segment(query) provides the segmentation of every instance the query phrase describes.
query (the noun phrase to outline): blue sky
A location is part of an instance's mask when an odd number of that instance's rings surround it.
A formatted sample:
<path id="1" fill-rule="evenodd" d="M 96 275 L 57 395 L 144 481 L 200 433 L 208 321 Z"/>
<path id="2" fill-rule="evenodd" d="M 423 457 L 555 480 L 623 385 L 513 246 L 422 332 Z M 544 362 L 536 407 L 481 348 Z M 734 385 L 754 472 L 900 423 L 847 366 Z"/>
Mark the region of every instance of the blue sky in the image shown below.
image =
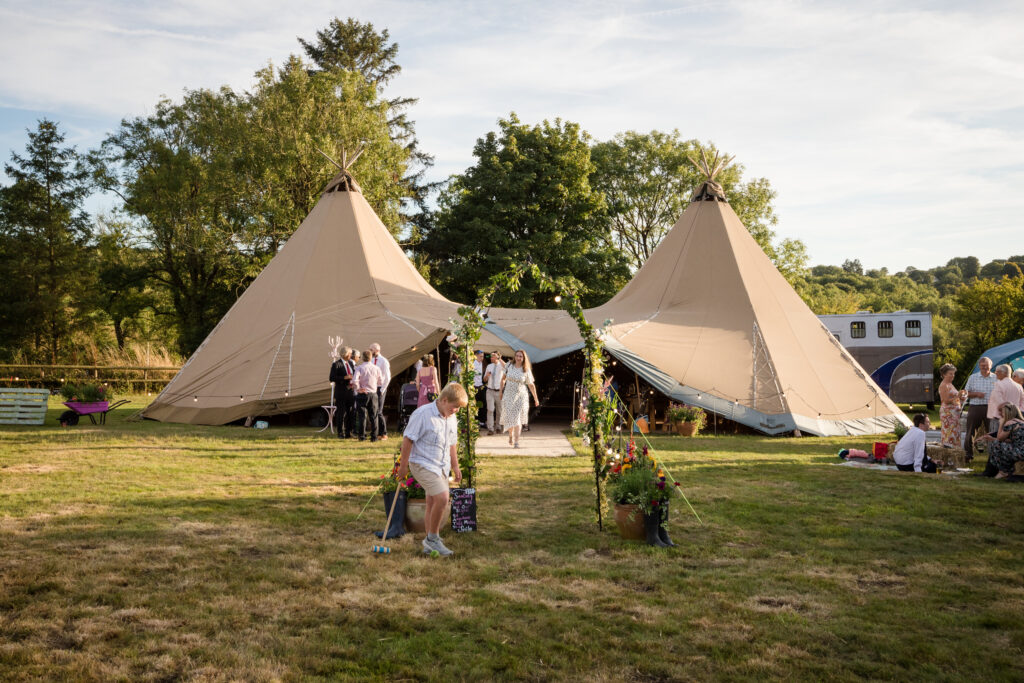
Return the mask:
<path id="1" fill-rule="evenodd" d="M 391 1 L 339 3 L 311 1 L 233 3 L 197 0 L 154 2 L 36 1 L 0 3 L 0 156 L 24 149 L 25 129 L 44 116 L 55 119 L 82 150 L 94 146 L 124 118 L 149 114 L 160 96 L 178 97 L 185 88 L 251 85 L 254 71 L 300 51 L 296 36 L 310 38 L 340 12 L 388 29 L 398 45 L 403 74 L 391 84 L 391 93 L 420 98 L 411 112 L 424 150 L 435 155 L 434 180 L 462 171 L 471 164 L 473 143 L 513 110 L 527 123 L 557 117 L 578 122 L 598 140 L 625 130 L 678 129 L 686 137 L 712 141 L 742 162 L 748 177 L 767 177 L 777 191 L 778 234 L 804 240 L 813 263 L 837 263 L 856 257 L 867 267 L 933 267 L 954 256 L 975 255 L 985 261 L 1024 252 L 1024 5 L 1018 2 L 731 2 L 529 1 L 517 2 Z"/>

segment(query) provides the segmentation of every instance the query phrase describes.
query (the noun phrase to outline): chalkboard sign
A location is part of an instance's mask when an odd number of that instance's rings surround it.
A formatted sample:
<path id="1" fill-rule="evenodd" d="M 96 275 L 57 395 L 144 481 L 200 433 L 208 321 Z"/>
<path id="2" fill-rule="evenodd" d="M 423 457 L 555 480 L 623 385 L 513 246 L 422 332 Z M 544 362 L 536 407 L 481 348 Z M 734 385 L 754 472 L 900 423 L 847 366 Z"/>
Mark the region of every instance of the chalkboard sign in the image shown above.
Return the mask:
<path id="1" fill-rule="evenodd" d="M 450 490 L 451 510 L 451 522 L 453 531 L 458 532 L 473 531 L 477 529 L 475 488 L 455 488 Z"/>

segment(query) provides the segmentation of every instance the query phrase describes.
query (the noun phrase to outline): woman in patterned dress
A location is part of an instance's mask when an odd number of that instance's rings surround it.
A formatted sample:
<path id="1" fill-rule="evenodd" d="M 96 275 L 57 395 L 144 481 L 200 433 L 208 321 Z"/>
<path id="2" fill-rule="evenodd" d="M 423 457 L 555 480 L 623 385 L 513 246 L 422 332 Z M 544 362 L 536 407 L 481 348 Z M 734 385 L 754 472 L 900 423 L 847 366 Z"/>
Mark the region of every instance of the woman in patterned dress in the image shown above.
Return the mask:
<path id="1" fill-rule="evenodd" d="M 953 448 L 959 448 L 963 445 L 960 430 L 961 404 L 961 394 L 953 384 L 956 371 L 955 366 L 947 363 L 941 367 L 939 372 L 942 380 L 938 388 L 941 405 L 940 411 L 941 433 L 941 445 Z"/>
<path id="2" fill-rule="evenodd" d="M 499 398 L 502 408 L 502 424 L 509 435 L 509 442 L 514 448 L 518 448 L 523 424 L 527 421 L 529 406 L 529 399 L 528 390 L 533 397 L 535 405 L 539 405 L 531 364 L 525 351 L 521 349 L 515 352 L 513 362 L 508 364 L 505 369 L 505 373 Z"/>
<path id="3" fill-rule="evenodd" d="M 1005 478 L 1013 474 L 1016 462 L 1024 459 L 1024 417 L 1016 405 L 1009 403 L 1004 403 L 1000 408 L 1000 424 L 997 438 L 987 434 L 979 438 L 989 442 L 987 446 L 990 463 L 999 470 L 995 478 Z"/>

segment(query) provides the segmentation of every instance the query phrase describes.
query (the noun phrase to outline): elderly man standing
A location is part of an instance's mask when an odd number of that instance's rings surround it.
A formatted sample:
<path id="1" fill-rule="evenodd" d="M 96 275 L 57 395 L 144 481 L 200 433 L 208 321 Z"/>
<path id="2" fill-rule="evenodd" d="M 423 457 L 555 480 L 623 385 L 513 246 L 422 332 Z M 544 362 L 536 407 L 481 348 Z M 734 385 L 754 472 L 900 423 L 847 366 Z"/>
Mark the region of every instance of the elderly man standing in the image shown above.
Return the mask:
<path id="1" fill-rule="evenodd" d="M 1009 403 L 1024 411 L 1024 389 L 1010 378 L 1011 366 L 1007 364 L 1000 364 L 994 369 L 997 380 L 990 394 L 988 403 L 987 416 L 989 420 L 989 431 L 996 431 L 1001 417 L 1000 410 L 1005 403 Z"/>
<path id="2" fill-rule="evenodd" d="M 377 423 L 377 432 L 379 433 L 381 440 L 387 440 L 387 435 L 386 424 L 384 416 L 384 402 L 387 388 L 390 382 L 391 378 L 390 364 L 387 358 L 380 354 L 381 348 L 379 343 L 374 343 L 369 346 L 373 356 L 372 363 L 381 371 L 382 377 L 381 384 L 378 388 L 377 393 L 377 407 L 376 414 L 373 416 Z"/>
<path id="3" fill-rule="evenodd" d="M 991 372 L 991 359 L 984 357 L 979 360 L 979 372 L 969 376 L 966 385 L 968 410 L 964 444 L 966 459 L 969 463 L 973 458 L 973 449 L 974 435 L 979 426 L 987 430 L 988 422 L 987 418 L 989 397 L 997 379 Z"/>
<path id="4" fill-rule="evenodd" d="M 379 387 L 383 379 L 380 369 L 372 364 L 373 355 L 371 350 L 366 350 L 362 356 L 363 362 L 355 368 L 351 384 L 357 395 L 356 406 L 359 440 L 365 440 L 368 423 L 370 427 L 371 441 L 376 441 L 378 436 L 378 425 L 377 418 L 378 406 L 377 402 Z"/>

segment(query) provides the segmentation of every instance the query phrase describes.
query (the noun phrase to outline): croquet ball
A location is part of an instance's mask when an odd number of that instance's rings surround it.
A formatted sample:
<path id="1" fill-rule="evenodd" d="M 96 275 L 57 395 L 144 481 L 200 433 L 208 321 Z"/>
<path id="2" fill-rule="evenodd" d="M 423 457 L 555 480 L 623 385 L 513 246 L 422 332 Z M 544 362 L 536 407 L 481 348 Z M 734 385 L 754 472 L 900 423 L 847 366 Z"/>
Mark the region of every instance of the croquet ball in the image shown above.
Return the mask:
<path id="1" fill-rule="evenodd" d="M 433 550 L 429 553 L 431 558 L 436 558 L 440 556 L 440 554 L 438 550 Z"/>

